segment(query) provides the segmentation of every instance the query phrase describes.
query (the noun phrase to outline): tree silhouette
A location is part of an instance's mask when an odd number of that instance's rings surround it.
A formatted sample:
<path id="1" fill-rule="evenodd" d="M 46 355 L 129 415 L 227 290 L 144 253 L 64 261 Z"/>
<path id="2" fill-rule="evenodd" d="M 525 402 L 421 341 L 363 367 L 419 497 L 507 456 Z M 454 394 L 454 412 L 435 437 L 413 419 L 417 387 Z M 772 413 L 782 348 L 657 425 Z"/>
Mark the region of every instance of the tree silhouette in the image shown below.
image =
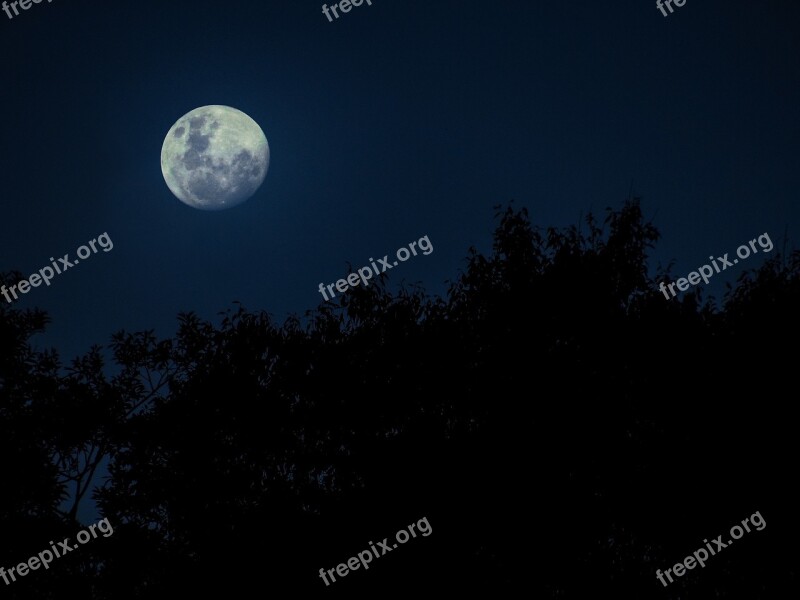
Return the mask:
<path id="1" fill-rule="evenodd" d="M 649 271 L 648 254 L 660 236 L 633 199 L 600 222 L 590 214 L 579 227 L 540 229 L 531 225 L 527 211 L 500 207 L 491 255 L 470 248 L 465 267 L 441 299 L 415 286 L 390 293 L 385 277 L 282 324 L 239 306 L 222 314 L 219 326 L 183 313 L 174 339 L 157 340 L 152 332 L 113 335 L 110 368 L 97 347 L 63 371 L 55 353 L 33 353 L 27 340 L 47 323 L 44 314 L 0 309 L 0 326 L 8 343 L 1 356 L 0 423 L 7 478 L 21 493 L 3 495 L 2 531 L 16 527 L 18 547 L 3 549 L 4 565 L 14 565 L 43 548 L 50 538 L 74 534 L 77 507 L 90 489 L 116 530 L 113 537 L 82 547 L 81 555 L 7 588 L 12 597 L 51 597 L 67 588 L 91 598 L 147 598 L 174 593 L 284 591 L 342 595 L 397 594 L 425 589 L 448 594 L 532 592 L 541 597 L 773 598 L 798 576 L 792 552 L 797 494 L 792 489 L 794 423 L 784 414 L 795 355 L 780 344 L 797 339 L 800 255 L 777 256 L 730 287 L 721 309 L 693 294 L 666 301 L 655 285 L 670 273 Z M 665 589 L 654 577 L 758 509 L 769 524 Z M 424 516 L 434 531 L 326 588 L 318 575 Z M 108 462 L 108 477 L 98 483 L 98 468 Z"/>

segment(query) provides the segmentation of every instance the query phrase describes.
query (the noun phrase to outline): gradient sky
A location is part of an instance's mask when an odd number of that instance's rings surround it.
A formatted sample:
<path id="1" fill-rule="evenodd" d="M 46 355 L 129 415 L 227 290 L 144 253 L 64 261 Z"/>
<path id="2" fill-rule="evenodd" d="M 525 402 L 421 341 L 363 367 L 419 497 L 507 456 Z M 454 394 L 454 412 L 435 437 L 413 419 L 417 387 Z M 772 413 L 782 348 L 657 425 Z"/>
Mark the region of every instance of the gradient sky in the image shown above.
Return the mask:
<path id="1" fill-rule="evenodd" d="M 676 261 L 673 273 L 681 276 L 766 231 L 777 244 L 786 229 L 797 247 L 800 118 L 798 3 L 785 1 L 692 0 L 665 19 L 651 1 L 590 2 L 372 0 L 329 24 L 317 0 L 119 1 L 112 3 L 56 0 L 35 5 L 11 21 L 0 12 L 2 62 L 0 161 L 3 207 L 0 223 L 0 269 L 31 273 L 107 231 L 115 249 L 95 256 L 24 296 L 19 305 L 47 309 L 54 322 L 36 344 L 56 346 L 67 359 L 108 340 L 113 331 L 151 329 L 163 337 L 174 333 L 177 311 L 192 310 L 209 319 L 238 299 L 249 309 L 266 309 L 280 319 L 312 308 L 322 301 L 316 287 L 343 277 L 349 261 L 355 268 L 428 234 L 434 254 L 413 258 L 392 272 L 391 282 L 420 282 L 436 293 L 463 268 L 468 246 L 490 249 L 494 204 L 516 200 L 540 226 L 573 224 L 588 211 L 620 206 L 631 186 L 663 235 L 655 258 Z M 161 144 L 171 125 L 190 109 L 209 104 L 233 105 L 257 120 L 269 139 L 272 163 L 264 185 L 250 201 L 227 212 L 201 212 L 183 205 L 166 188 L 159 165 Z M 716 277 L 717 285 L 735 280 L 741 266 Z"/>

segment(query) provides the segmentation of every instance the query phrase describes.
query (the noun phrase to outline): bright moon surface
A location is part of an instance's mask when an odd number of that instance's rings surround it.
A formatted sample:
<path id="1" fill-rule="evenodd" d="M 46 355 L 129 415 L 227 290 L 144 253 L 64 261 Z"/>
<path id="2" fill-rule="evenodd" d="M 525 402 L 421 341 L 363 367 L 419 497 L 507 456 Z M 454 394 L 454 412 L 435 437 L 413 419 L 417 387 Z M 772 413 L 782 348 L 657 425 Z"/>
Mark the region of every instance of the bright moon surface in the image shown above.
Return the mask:
<path id="1" fill-rule="evenodd" d="M 194 109 L 179 119 L 169 131 L 162 146 L 161 165 L 163 176 L 169 188 L 176 197 L 191 207 L 204 210 L 220 210 L 230 208 L 244 202 L 254 194 L 263 182 L 269 166 L 269 147 L 265 134 L 256 122 L 246 114 L 234 108 L 220 105 L 210 105 Z"/>

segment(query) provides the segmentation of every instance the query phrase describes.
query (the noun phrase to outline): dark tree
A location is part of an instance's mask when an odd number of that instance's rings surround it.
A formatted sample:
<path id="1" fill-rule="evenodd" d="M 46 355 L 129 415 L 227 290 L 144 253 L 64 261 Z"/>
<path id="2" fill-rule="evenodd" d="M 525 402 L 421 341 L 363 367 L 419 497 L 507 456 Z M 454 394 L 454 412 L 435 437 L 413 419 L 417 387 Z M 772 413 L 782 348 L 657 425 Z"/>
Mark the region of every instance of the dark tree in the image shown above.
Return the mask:
<path id="1" fill-rule="evenodd" d="M 27 338 L 46 324 L 43 314 L 0 312 L 0 324 L 15 343 L 4 349 L 0 395 L 4 451 L 22 495 L 1 500 L 3 524 L 27 523 L 26 548 L 74 530 L 77 506 L 92 488 L 104 514 L 115 525 L 116 534 L 38 580 L 42 597 L 51 597 L 66 580 L 92 598 L 146 598 L 205 592 L 305 593 L 363 597 L 427 591 L 500 597 L 522 594 L 548 598 L 780 598 L 796 578 L 793 408 L 790 403 L 798 326 L 800 255 L 776 256 L 755 272 L 743 274 L 719 307 L 695 294 L 666 301 L 656 285 L 670 273 L 650 271 L 648 254 L 660 236 L 633 200 L 601 221 L 590 215 L 579 227 L 542 230 L 531 225 L 526 210 L 501 209 L 490 256 L 470 248 L 465 268 L 441 299 L 413 286 L 391 294 L 384 279 L 279 325 L 267 314 L 236 307 L 214 324 L 183 313 L 175 339 L 158 341 L 151 332 L 113 336 L 109 369 L 97 347 L 62 373 L 56 355 L 30 351 Z M 664 589 L 654 576 L 757 510 L 768 524 Z M 425 516 L 434 530 L 326 588 L 317 575 Z M 5 548 L 7 566 L 33 554 Z M 107 462 L 108 478 L 97 476 Z"/>

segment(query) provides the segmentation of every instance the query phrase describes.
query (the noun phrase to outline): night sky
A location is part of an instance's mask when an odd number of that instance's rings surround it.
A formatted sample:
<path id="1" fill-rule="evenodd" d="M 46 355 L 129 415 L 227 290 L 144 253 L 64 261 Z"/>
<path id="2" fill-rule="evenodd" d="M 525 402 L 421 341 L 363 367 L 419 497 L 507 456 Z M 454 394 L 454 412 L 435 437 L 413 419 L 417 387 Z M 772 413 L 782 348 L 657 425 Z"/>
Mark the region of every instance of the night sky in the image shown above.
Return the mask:
<path id="1" fill-rule="evenodd" d="M 108 3 L 56 0 L 37 4 L 11 20 L 0 12 L 0 45 L 3 57 L 1 165 L 3 207 L 0 229 L 3 270 L 18 269 L 26 276 L 105 231 L 114 243 L 112 252 L 100 253 L 23 297 L 19 306 L 45 308 L 53 322 L 37 344 L 56 347 L 66 360 L 108 341 L 113 331 L 153 329 L 162 337 L 174 333 L 177 312 L 192 310 L 211 320 L 235 301 L 282 318 L 314 307 L 323 299 L 316 289 L 367 263 L 427 234 L 435 252 L 412 259 L 391 273 L 391 284 L 419 282 L 436 294 L 463 268 L 467 247 L 490 248 L 494 205 L 515 201 L 541 226 L 575 225 L 585 213 L 619 206 L 631 193 L 642 196 L 644 213 L 663 232 L 652 265 L 673 260 L 677 277 L 767 231 L 779 250 L 785 230 L 796 247 L 800 89 L 796 2 L 690 1 L 665 19 L 652 2 L 494 2 L 373 0 L 328 23 L 318 1 L 120 1 Z M 247 203 L 226 212 L 203 212 L 185 206 L 170 193 L 160 173 L 160 148 L 167 130 L 186 112 L 207 104 L 230 105 L 250 115 L 265 131 L 271 150 L 270 170 L 262 187 Z M 714 280 L 717 292 L 741 272 L 740 265 Z"/>

